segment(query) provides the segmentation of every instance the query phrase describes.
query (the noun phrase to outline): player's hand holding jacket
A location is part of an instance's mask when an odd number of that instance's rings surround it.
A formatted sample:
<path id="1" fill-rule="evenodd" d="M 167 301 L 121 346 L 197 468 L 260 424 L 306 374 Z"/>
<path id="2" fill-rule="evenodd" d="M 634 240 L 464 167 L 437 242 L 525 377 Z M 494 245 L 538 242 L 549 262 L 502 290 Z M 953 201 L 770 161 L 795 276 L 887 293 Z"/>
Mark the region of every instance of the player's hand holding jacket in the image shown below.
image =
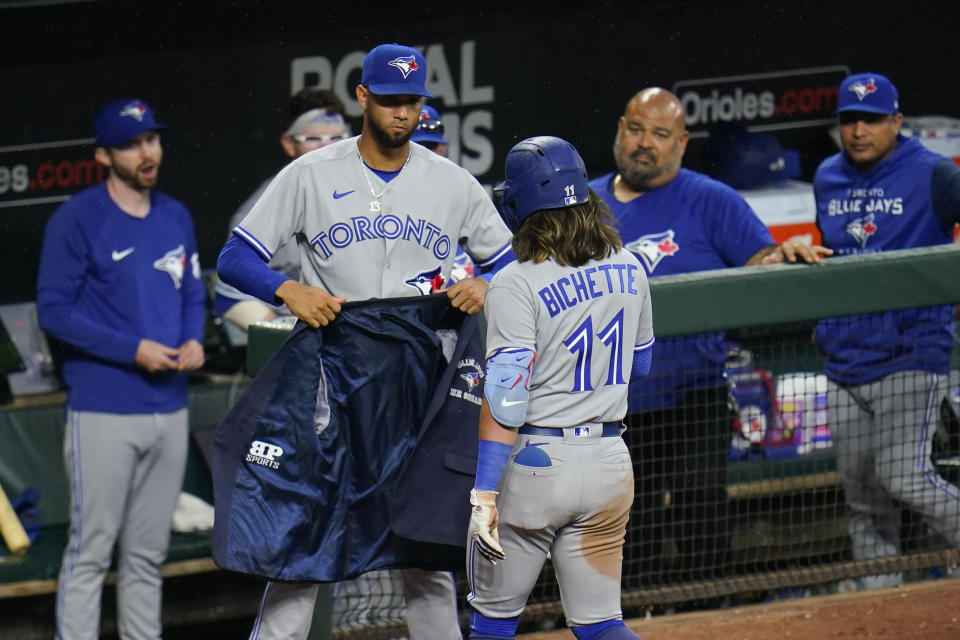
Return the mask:
<path id="1" fill-rule="evenodd" d="M 499 520 L 499 516 L 496 504 L 497 491 L 480 491 L 473 489 L 470 494 L 470 501 L 473 506 L 470 524 L 470 535 L 479 552 L 493 564 L 505 558 L 505 555 L 499 541 L 499 536 L 496 528 Z"/>

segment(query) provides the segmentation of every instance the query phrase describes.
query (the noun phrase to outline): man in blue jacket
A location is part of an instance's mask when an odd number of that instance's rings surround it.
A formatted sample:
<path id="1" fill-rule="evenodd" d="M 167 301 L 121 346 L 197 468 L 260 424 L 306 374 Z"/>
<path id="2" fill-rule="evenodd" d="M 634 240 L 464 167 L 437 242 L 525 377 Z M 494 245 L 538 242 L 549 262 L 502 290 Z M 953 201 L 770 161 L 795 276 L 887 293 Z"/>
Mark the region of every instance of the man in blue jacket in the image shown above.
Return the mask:
<path id="1" fill-rule="evenodd" d="M 182 484 L 188 444 L 187 405 L 188 373 L 203 366 L 204 293 L 191 214 L 184 205 L 155 188 L 163 155 L 159 131 L 167 127 L 157 122 L 149 105 L 132 98 L 105 105 L 95 120 L 96 160 L 110 169 L 106 180 L 73 196 L 53 214 L 45 229 L 36 295 L 40 328 L 64 343 L 63 374 L 68 392 L 64 450 L 71 497 L 71 524 L 58 584 L 56 632 L 57 638 L 97 639 L 102 586 L 116 546 L 119 550 L 117 569 L 118 626 L 121 638 L 160 638 L 161 566 L 167 554 L 173 510 Z"/>
<path id="2" fill-rule="evenodd" d="M 941 306 L 828 319 L 819 322 L 816 339 L 827 358 L 829 421 L 836 445 L 837 463 L 849 510 L 849 528 L 856 560 L 899 555 L 899 502 L 920 512 L 929 525 L 953 545 L 960 546 L 960 492 L 937 475 L 929 456 L 954 344 L 953 306 Z M 950 160 L 923 148 L 916 140 L 899 135 L 902 123 L 897 90 L 888 78 L 872 72 L 847 77 L 839 87 L 837 114 L 840 126 L 842 151 L 824 160 L 814 178 L 818 225 L 826 245 L 842 256 L 950 244 L 955 224 L 960 220 L 960 168 Z M 868 588 L 897 585 L 903 580 L 899 573 L 864 578 L 861 585 Z"/>

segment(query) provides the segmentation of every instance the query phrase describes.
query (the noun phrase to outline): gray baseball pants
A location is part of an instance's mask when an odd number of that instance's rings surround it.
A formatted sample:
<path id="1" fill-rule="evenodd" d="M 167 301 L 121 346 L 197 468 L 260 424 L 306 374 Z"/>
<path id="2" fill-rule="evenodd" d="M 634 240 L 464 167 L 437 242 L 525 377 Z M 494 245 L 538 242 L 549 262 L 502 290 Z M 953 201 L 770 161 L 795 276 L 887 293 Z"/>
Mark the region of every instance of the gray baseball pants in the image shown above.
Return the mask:
<path id="1" fill-rule="evenodd" d="M 841 387 L 831 382 L 828 388 L 828 416 L 836 450 L 838 472 L 844 489 L 849 513 L 848 529 L 851 537 L 854 558 L 861 559 L 895 556 L 900 554 L 898 503 L 917 511 L 932 529 L 941 535 L 952 545 L 960 547 L 960 491 L 937 474 L 931 461 L 931 450 L 945 385 L 942 376 L 922 371 L 907 371 L 893 374 L 876 381 L 856 386 Z M 898 582 L 895 577 L 887 582 Z"/>
<path id="2" fill-rule="evenodd" d="M 416 569 L 401 570 L 408 628 L 411 640 L 461 640 L 457 610 L 455 585 L 451 573 Z M 317 584 L 268 582 L 250 636 L 250 640 L 304 640 L 309 633 L 318 591 Z M 360 594 L 363 590 L 363 583 L 370 578 L 366 574 L 343 585 L 355 583 L 357 588 L 350 587 L 344 591 Z M 369 594 L 374 597 L 366 607 L 370 609 L 377 606 L 375 594 Z M 367 611 L 365 615 L 377 617 L 377 611 Z"/>
<path id="3" fill-rule="evenodd" d="M 64 447 L 65 462 L 71 498 L 71 520 L 68 540 L 59 577 L 56 611 L 56 637 L 60 640 L 93 640 L 98 639 L 103 581 L 110 567 L 114 546 L 119 545 L 117 572 L 117 604 L 119 637 L 125 640 L 153 640 L 161 638 L 161 567 L 168 549 L 173 511 L 182 486 L 188 446 L 187 409 L 167 414 L 127 415 L 68 410 Z"/>
<path id="4" fill-rule="evenodd" d="M 634 493 L 633 470 L 627 446 L 621 437 L 600 437 L 600 430 L 595 430 L 588 436 L 574 436 L 574 428 L 567 428 L 562 436 L 543 436 L 519 434 L 500 486 L 497 504 L 500 520 L 498 532 L 506 558 L 494 566 L 477 551 L 472 541 L 468 542 L 467 572 L 471 590 L 468 600 L 473 608 L 489 618 L 509 618 L 520 615 L 549 554 L 555 570 L 568 626 L 586 625 L 621 618 L 620 596 L 624 537 Z M 518 463 L 512 458 L 529 443 L 543 450 L 551 460 L 550 467 L 530 467 Z"/>

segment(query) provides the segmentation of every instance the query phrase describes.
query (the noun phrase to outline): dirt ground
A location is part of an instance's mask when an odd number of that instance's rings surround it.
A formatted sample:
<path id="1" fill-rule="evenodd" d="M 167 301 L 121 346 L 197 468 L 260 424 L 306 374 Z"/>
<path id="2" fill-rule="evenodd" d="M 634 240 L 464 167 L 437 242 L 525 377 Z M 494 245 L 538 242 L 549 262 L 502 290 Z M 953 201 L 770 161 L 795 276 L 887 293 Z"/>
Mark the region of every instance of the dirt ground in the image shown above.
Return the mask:
<path id="1" fill-rule="evenodd" d="M 960 636 L 960 579 L 941 579 L 881 590 L 812 597 L 719 610 L 628 620 L 627 625 L 645 640 L 781 640 L 785 638 L 803 640 L 864 639 L 868 638 L 906 640 L 957 640 Z M 575 636 L 568 630 L 523 635 L 524 640 L 570 640 Z"/>

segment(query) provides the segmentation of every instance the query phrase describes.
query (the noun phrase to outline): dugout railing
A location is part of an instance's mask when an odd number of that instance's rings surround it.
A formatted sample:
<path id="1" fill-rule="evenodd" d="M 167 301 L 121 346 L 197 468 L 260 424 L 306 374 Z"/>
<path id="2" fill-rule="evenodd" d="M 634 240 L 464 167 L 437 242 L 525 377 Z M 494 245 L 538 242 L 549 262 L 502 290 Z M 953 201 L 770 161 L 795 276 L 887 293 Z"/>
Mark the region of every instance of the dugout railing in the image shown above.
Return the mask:
<path id="1" fill-rule="evenodd" d="M 823 360 L 811 338 L 818 319 L 960 303 L 960 249 L 952 246 L 829 259 L 818 265 L 768 265 L 651 279 L 656 339 L 723 330 L 731 348 L 727 368 L 738 421 L 727 435 L 722 487 L 721 534 L 728 541 L 712 556 L 710 572 L 698 566 L 698 547 L 712 545 L 709 517 L 700 522 L 677 513 L 679 489 L 666 484 L 660 491 L 661 530 L 651 565 L 649 548 L 642 554 L 637 509 L 631 515 L 625 550 L 623 603 L 626 616 L 685 602 L 715 603 L 722 597 L 831 584 L 877 574 L 905 576 L 907 580 L 924 578 L 932 570 L 957 566 L 960 555 L 907 510 L 900 515 L 901 556 L 854 561 L 847 529 L 847 507 L 837 474 L 824 402 Z M 355 596 L 342 589 L 324 609 L 337 612 L 331 622 L 331 637 L 393 637 L 404 632 L 402 599 L 398 583 L 380 575 Z M 935 439 L 934 454 L 940 476 L 957 483 L 956 401 L 940 405 L 940 429 Z M 524 622 L 563 618 L 559 595 L 549 560 L 524 613 Z M 247 364 L 254 372 L 285 336 L 285 330 L 254 327 L 250 335 Z M 958 399 L 957 345 L 955 333 L 948 398 Z M 378 614 L 368 626 L 352 618 L 353 600 L 369 619 L 372 597 Z M 635 425 L 629 425 L 628 442 L 643 431 Z M 653 567 L 663 575 L 639 575 L 640 569 Z M 379 595 L 368 590 L 382 585 Z"/>

